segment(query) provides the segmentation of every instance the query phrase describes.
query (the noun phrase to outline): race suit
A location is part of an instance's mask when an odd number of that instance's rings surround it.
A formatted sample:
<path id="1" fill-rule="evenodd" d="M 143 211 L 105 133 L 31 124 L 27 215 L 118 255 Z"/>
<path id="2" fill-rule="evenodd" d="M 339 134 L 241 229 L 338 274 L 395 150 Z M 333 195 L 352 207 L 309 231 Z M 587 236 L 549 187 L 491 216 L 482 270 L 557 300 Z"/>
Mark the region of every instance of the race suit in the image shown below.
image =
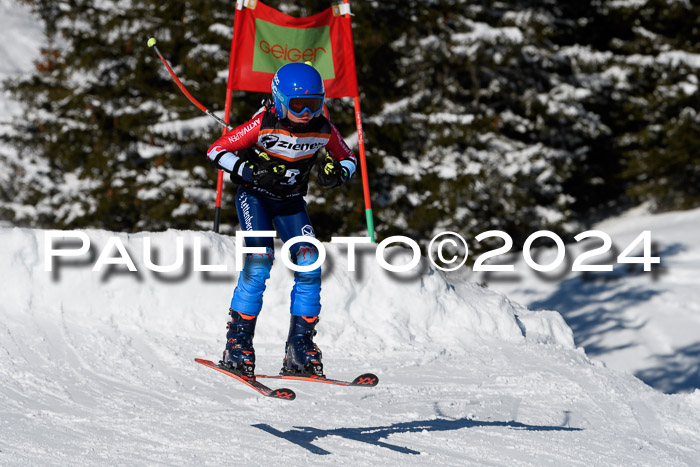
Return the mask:
<path id="1" fill-rule="evenodd" d="M 270 156 L 267 164 L 285 165 L 282 173 L 264 185 L 243 183 L 238 186 L 236 205 L 241 228 L 247 231 L 276 230 L 283 243 L 295 236 L 315 237 L 303 196 L 307 193 L 309 177 L 320 149 L 323 148 L 348 171 L 348 179 L 356 171 L 356 158 L 334 125 L 321 114 L 302 126 L 294 125 L 286 119 L 280 120 L 274 109 L 262 107 L 250 120 L 224 135 L 210 146 L 207 157 L 217 167 L 240 178 L 246 165 L 261 163 L 251 148 L 256 147 Z M 265 247 L 265 254 L 248 254 L 231 301 L 231 309 L 241 313 L 257 316 L 262 308 L 263 294 L 274 258 L 274 239 L 267 237 L 246 237 L 247 247 Z M 293 315 L 311 317 L 320 314 L 321 267 L 309 272 L 295 272 L 295 280 L 291 295 L 291 311 Z M 298 242 L 290 250 L 292 261 L 301 266 L 314 264 L 318 258 L 318 250 L 312 243 Z"/>

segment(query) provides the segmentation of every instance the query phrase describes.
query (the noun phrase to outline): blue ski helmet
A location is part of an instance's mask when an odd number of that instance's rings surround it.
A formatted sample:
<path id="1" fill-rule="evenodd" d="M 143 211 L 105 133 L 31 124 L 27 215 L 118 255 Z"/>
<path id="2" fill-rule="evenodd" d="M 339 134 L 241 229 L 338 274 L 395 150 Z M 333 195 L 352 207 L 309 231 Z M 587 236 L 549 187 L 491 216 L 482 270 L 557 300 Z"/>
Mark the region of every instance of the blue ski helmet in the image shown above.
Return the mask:
<path id="1" fill-rule="evenodd" d="M 287 63 L 279 68 L 273 77 L 271 87 L 274 105 L 280 119 L 287 117 L 287 111 L 300 116 L 307 111 L 313 116 L 318 115 L 322 110 L 325 97 L 325 90 L 322 78 L 318 71 L 311 65 L 299 62 Z"/>

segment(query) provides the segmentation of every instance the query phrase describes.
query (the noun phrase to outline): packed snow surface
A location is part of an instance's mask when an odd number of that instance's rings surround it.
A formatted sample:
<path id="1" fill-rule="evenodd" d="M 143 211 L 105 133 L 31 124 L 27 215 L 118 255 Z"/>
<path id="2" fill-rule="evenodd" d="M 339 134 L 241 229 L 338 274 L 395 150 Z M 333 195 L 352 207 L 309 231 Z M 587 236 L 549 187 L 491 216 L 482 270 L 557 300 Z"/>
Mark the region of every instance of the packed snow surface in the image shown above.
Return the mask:
<path id="1" fill-rule="evenodd" d="M 193 362 L 194 356 L 217 360 L 223 348 L 228 305 L 236 276 L 235 239 L 210 233 L 173 231 L 130 235 L 93 230 L 84 232 L 90 240 L 90 250 L 79 256 L 55 258 L 47 272 L 46 231 L 2 227 L 0 234 L 0 265 L 4 281 L 0 293 L 0 465 L 140 465 L 144 464 L 203 465 L 330 465 L 694 465 L 700 457 L 700 393 L 664 396 L 633 377 L 591 361 L 573 342 L 571 331 L 557 312 L 533 312 L 488 289 L 429 268 L 425 261 L 408 273 L 388 273 L 376 263 L 374 245 L 358 249 L 356 271 L 348 272 L 346 247 L 326 244 L 321 322 L 316 340 L 323 351 L 327 375 L 347 379 L 364 372 L 375 372 L 381 379 L 377 388 L 349 388 L 290 381 L 284 383 L 298 393 L 295 402 L 266 399 L 236 381 Z M 259 372 L 275 373 L 281 364 L 293 274 L 277 257 L 255 339 Z M 177 265 L 178 250 L 183 252 L 182 266 L 169 273 L 153 273 L 144 264 Z M 389 248 L 386 257 L 396 264 L 408 263 L 408 252 Z M 53 239 L 52 247 L 75 250 L 82 244 L 74 239 L 63 243 Z M 194 272 L 198 264 L 228 269 L 224 272 Z M 109 264 L 108 257 L 123 264 Z"/>
<path id="2" fill-rule="evenodd" d="M 588 356 L 604 361 L 609 367 L 632 373 L 657 389 L 666 392 L 691 392 L 700 387 L 700 290 L 698 286 L 700 274 L 700 209 L 651 215 L 642 206 L 617 218 L 609 219 L 594 226 L 596 230 L 607 233 L 614 243 L 611 252 L 591 259 L 587 264 L 614 264 L 613 271 L 606 272 L 571 273 L 571 262 L 551 273 L 538 275 L 524 264 L 521 257 L 515 260 L 515 274 L 493 274 L 489 277 L 471 277 L 473 281 L 488 281 L 490 287 L 533 309 L 554 309 L 561 313 L 574 332 L 576 344 L 584 347 Z M 645 273 L 640 265 L 618 264 L 615 258 L 644 231 L 649 231 L 653 255 L 660 257 L 660 262 Z M 567 247 L 569 259 L 600 246 L 600 240 Z M 632 252 L 638 257 L 643 253 L 641 243 Z"/>

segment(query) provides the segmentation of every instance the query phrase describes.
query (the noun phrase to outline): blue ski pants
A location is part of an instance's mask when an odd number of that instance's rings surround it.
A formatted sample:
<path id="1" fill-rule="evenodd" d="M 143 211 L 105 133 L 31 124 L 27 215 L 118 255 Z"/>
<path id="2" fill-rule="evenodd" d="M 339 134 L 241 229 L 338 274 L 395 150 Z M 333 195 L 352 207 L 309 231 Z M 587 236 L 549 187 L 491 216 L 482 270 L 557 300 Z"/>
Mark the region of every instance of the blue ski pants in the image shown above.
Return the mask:
<path id="1" fill-rule="evenodd" d="M 283 243 L 293 237 L 302 235 L 315 237 L 306 208 L 306 203 L 302 196 L 279 200 L 267 196 L 254 190 L 240 186 L 236 198 L 236 205 L 241 229 L 247 231 L 276 230 Z M 243 269 L 240 274 L 231 302 L 231 309 L 245 314 L 257 316 L 262 308 L 263 296 L 274 259 L 274 239 L 269 237 L 246 237 L 246 247 L 265 247 L 266 254 L 247 254 Z M 320 312 L 321 268 L 319 267 L 309 272 L 294 272 L 294 283 L 291 294 L 291 314 L 299 316 L 317 316 Z M 312 243 L 298 242 L 290 250 L 292 262 L 299 266 L 311 265 L 316 262 L 319 256 L 318 250 Z"/>

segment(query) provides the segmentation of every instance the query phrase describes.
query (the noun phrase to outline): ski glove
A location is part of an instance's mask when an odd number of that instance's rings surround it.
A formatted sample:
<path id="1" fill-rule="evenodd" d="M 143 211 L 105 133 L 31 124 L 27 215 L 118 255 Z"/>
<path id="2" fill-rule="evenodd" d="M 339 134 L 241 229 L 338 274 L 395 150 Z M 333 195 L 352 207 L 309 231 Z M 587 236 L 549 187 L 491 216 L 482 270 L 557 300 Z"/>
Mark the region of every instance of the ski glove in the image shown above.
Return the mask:
<path id="1" fill-rule="evenodd" d="M 253 179 L 253 166 L 249 164 L 244 165 L 242 171 L 240 169 L 241 175 L 239 175 L 239 171 L 237 166 L 234 167 L 234 171 L 230 172 L 230 179 L 233 183 L 238 184 L 248 184 L 252 183 Z"/>
<path id="2" fill-rule="evenodd" d="M 251 153 L 249 161 L 245 162 L 242 171 L 242 175 L 238 175 L 238 170 L 232 171 L 230 177 L 232 182 L 240 184 L 245 184 L 268 188 L 272 186 L 284 177 L 287 167 L 283 164 L 279 164 L 272 160 L 268 154 L 257 147 L 254 146 L 248 149 Z"/>
<path id="3" fill-rule="evenodd" d="M 322 187 L 327 188 L 332 188 L 344 185 L 349 177 L 349 173 L 347 169 L 341 165 L 339 161 L 335 160 L 331 155 L 326 154 L 325 158 L 320 161 L 317 177 L 318 184 Z"/>

